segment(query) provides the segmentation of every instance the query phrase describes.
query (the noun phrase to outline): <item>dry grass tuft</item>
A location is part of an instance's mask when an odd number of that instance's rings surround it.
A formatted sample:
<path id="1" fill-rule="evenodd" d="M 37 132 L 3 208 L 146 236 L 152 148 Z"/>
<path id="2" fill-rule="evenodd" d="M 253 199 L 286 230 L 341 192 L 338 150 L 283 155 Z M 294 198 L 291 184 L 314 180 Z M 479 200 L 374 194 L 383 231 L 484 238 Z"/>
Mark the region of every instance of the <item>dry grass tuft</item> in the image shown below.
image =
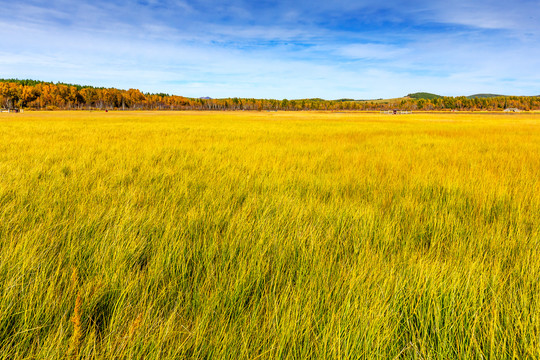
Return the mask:
<path id="1" fill-rule="evenodd" d="M 78 293 L 76 299 L 72 317 L 71 321 L 73 325 L 73 330 L 70 344 L 68 353 L 70 357 L 74 358 L 78 358 L 79 352 L 83 338 L 83 332 L 81 320 L 81 311 L 82 301 L 80 293 Z"/>

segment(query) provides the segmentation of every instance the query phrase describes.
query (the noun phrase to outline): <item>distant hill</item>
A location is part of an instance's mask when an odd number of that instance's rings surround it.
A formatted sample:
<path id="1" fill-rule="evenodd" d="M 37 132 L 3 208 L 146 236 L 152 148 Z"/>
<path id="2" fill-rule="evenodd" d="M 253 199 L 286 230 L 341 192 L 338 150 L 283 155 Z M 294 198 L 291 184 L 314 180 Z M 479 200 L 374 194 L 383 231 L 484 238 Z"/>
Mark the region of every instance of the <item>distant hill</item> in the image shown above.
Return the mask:
<path id="1" fill-rule="evenodd" d="M 438 98 L 442 98 L 442 96 L 436 94 L 424 92 L 419 92 L 410 94 L 406 95 L 410 98 L 415 99 L 428 99 L 430 100 Z"/>
<path id="2" fill-rule="evenodd" d="M 345 98 L 340 98 L 342 99 L 337 99 L 333 101 L 342 102 L 347 102 L 356 101 L 355 99 Z"/>
<path id="3" fill-rule="evenodd" d="M 468 96 L 466 97 L 470 99 L 479 98 L 487 98 L 500 97 L 505 96 L 507 95 L 494 94 L 487 93 L 483 94 L 476 94 Z"/>
<path id="4" fill-rule="evenodd" d="M 436 94 L 425 92 L 418 92 L 416 93 L 408 94 L 407 97 L 418 100 L 419 99 L 428 99 L 430 100 L 438 98 L 442 98 L 442 96 Z M 494 94 L 490 93 L 478 93 L 480 94 L 475 94 L 468 96 L 465 97 L 469 99 L 482 98 L 491 98 L 507 96 L 509 95 Z"/>

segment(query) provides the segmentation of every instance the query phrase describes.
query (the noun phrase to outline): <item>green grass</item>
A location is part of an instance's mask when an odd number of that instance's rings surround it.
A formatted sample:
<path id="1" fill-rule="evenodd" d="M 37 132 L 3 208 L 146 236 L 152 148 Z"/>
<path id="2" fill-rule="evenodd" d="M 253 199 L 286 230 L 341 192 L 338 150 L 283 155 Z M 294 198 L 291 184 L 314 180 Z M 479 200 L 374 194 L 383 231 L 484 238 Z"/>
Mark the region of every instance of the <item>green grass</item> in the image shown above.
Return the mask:
<path id="1" fill-rule="evenodd" d="M 386 116 L 378 114 L 279 113 L 140 113 L 38 112 L 0 116 L 0 359 L 131 359 L 272 359 L 276 358 L 463 359 L 540 358 L 540 176 L 540 115 L 423 114 L 408 116 Z"/>

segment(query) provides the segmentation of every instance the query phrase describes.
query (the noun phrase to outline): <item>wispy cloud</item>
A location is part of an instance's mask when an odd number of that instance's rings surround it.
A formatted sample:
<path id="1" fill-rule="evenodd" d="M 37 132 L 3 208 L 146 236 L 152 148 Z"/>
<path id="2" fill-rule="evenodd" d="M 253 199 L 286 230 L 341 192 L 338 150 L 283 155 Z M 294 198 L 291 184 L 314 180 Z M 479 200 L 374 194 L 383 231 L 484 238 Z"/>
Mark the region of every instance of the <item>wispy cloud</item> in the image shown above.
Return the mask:
<path id="1" fill-rule="evenodd" d="M 382 44 L 364 43 L 366 44 L 351 44 L 345 45 L 338 49 L 337 54 L 340 55 L 351 58 L 360 59 L 393 59 L 398 58 L 407 53 L 407 49 L 400 47 Z"/>

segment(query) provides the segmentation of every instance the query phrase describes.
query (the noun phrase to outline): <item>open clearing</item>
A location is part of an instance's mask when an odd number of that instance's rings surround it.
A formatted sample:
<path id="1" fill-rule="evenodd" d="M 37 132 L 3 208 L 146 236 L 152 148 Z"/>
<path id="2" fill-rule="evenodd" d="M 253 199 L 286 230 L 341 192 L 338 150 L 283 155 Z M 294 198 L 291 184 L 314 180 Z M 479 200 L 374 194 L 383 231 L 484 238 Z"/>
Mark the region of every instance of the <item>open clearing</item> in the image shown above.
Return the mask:
<path id="1" fill-rule="evenodd" d="M 232 358 L 419 358 L 540 358 L 540 114 L 419 114 L 396 116 L 363 113 L 131 112 L 30 112 L 0 115 L 0 359 L 119 358 Z"/>

